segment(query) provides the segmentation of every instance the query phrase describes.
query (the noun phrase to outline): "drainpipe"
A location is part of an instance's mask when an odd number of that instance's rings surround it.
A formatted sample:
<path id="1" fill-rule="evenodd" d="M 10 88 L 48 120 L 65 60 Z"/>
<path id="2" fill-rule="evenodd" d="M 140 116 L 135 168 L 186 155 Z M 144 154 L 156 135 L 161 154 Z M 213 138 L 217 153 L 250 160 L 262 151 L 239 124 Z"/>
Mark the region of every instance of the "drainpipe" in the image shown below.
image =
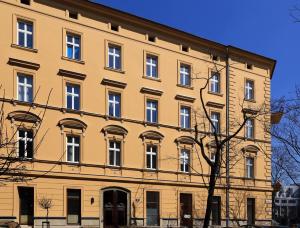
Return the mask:
<path id="1" fill-rule="evenodd" d="M 229 76 L 230 72 L 229 65 L 229 49 L 227 46 L 226 51 L 226 137 L 229 137 L 229 125 L 230 127 L 229 118 Z M 229 191 L 230 187 L 229 168 L 229 157 L 230 159 L 229 152 L 229 143 L 227 140 L 226 145 L 226 227 L 229 227 Z"/>

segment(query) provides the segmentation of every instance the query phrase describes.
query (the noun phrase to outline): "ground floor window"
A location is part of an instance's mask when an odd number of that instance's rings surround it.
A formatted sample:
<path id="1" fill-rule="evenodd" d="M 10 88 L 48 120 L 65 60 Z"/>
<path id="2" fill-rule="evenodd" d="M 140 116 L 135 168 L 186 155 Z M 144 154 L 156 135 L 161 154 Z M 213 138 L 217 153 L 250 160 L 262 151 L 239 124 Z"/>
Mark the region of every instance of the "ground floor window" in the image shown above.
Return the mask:
<path id="1" fill-rule="evenodd" d="M 149 191 L 146 194 L 146 210 L 147 222 L 147 226 L 159 226 L 160 224 L 159 219 L 160 221 L 159 212 L 159 192 Z"/>
<path id="2" fill-rule="evenodd" d="M 19 215 L 20 221 L 19 221 L 21 225 L 33 225 L 34 207 L 34 188 L 30 187 L 20 187 L 18 188 L 19 200 Z"/>
<path id="3" fill-rule="evenodd" d="M 221 225 L 221 197 L 219 196 L 213 196 L 212 203 L 212 225 Z"/>
<path id="4" fill-rule="evenodd" d="M 80 224 L 81 220 L 81 190 L 79 189 L 67 189 L 67 223 L 70 224 Z"/>

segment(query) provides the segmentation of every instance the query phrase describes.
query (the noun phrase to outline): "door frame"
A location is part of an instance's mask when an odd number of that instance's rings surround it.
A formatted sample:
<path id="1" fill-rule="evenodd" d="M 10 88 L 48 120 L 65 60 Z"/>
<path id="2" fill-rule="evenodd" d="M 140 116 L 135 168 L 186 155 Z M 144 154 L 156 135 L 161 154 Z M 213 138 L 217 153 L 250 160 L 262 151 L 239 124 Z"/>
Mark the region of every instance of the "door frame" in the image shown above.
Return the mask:
<path id="1" fill-rule="evenodd" d="M 100 207 L 99 214 L 100 227 L 103 228 L 104 226 L 104 202 L 103 198 L 104 196 L 104 192 L 114 190 L 125 192 L 127 195 L 127 226 L 129 226 L 131 221 L 131 194 L 130 190 L 129 190 L 125 188 L 113 186 L 111 187 L 107 187 L 100 189 L 100 191 L 99 196 L 100 194 L 99 201 L 100 201 L 99 206 Z"/>
<path id="2" fill-rule="evenodd" d="M 191 198 L 191 224 L 193 228 L 194 222 L 193 210 L 194 204 L 194 198 L 193 193 L 187 192 L 179 192 L 179 199 L 178 203 L 179 209 L 179 224 L 177 225 L 181 226 L 181 194 L 189 195 Z"/>
<path id="3" fill-rule="evenodd" d="M 18 214 L 19 218 L 18 220 L 20 224 L 21 225 L 25 225 L 32 226 L 30 225 L 34 226 L 34 222 L 35 208 L 35 202 L 36 204 L 35 195 L 35 190 L 34 186 L 17 186 L 18 202 Z M 33 202 L 32 211 L 32 224 L 21 224 L 21 204 L 20 193 L 20 189 L 31 189 L 32 191 L 33 196 L 32 197 Z"/>
<path id="4" fill-rule="evenodd" d="M 180 212 L 180 194 L 191 194 L 192 196 L 192 223 L 194 226 L 195 210 L 195 193 L 190 191 L 182 191 L 178 190 L 177 193 L 177 225 L 180 226 L 181 219 Z"/>

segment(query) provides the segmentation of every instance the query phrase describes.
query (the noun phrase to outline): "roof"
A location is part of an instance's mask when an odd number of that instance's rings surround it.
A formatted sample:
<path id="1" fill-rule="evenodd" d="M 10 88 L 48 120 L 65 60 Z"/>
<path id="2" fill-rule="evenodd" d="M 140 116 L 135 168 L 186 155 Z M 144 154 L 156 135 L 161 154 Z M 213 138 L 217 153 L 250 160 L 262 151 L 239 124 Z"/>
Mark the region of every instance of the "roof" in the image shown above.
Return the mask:
<path id="1" fill-rule="evenodd" d="M 95 13 L 101 13 L 101 15 L 105 15 L 111 18 L 132 24 L 133 25 L 148 29 L 154 31 L 160 32 L 167 35 L 171 36 L 172 38 L 176 38 L 183 42 L 191 42 L 197 45 L 201 45 L 204 47 L 208 47 L 215 51 L 223 53 L 224 55 L 229 54 L 235 54 L 242 57 L 261 63 L 268 66 L 271 70 L 270 76 L 272 77 L 276 64 L 276 60 L 230 45 L 226 45 L 200 37 L 172 27 L 153 21 L 110 7 L 94 2 L 90 0 L 63 0 L 65 2 L 74 6 L 81 7 L 79 8 L 89 10 Z M 62 0 L 55 0 L 61 3 Z"/>

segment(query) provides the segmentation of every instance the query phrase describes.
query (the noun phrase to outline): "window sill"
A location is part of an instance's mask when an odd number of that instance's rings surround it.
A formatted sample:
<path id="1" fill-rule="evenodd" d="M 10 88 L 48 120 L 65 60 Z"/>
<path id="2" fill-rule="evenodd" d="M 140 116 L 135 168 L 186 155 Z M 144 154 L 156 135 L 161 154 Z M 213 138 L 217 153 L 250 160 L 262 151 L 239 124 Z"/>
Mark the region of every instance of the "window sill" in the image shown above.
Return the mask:
<path id="1" fill-rule="evenodd" d="M 144 121 L 144 126 L 153 126 L 159 128 L 160 128 L 160 124 L 159 123 L 155 123 L 146 121 Z"/>
<path id="2" fill-rule="evenodd" d="M 76 110 L 65 108 L 63 108 L 60 110 L 64 113 L 69 113 L 78 114 L 82 116 L 83 116 L 83 111 L 81 110 Z"/>
<path id="3" fill-rule="evenodd" d="M 195 87 L 183 85 L 179 84 L 177 84 L 177 86 L 183 88 L 193 90 L 194 88 Z"/>
<path id="4" fill-rule="evenodd" d="M 76 162 L 66 161 L 67 166 L 68 165 L 75 166 L 80 166 L 80 162 Z"/>
<path id="5" fill-rule="evenodd" d="M 38 53 L 38 50 L 33 48 L 29 48 L 15 44 L 11 44 L 11 47 L 23 50 L 35 53 Z"/>
<path id="6" fill-rule="evenodd" d="M 191 128 L 185 128 L 179 127 L 178 130 L 180 131 L 191 132 L 194 130 Z"/>
<path id="7" fill-rule="evenodd" d="M 125 71 L 121 69 L 116 69 L 108 67 L 104 67 L 105 70 L 107 70 L 119 73 L 124 74 L 125 74 Z"/>
<path id="8" fill-rule="evenodd" d="M 106 115 L 105 118 L 107 120 L 114 120 L 118 121 L 123 122 L 123 118 L 121 117 L 116 117 L 108 115 Z"/>
<path id="9" fill-rule="evenodd" d="M 85 63 L 85 61 L 81 60 L 71 59 L 65 56 L 62 56 L 61 59 L 72 62 L 77 63 L 84 65 Z"/>
<path id="10" fill-rule="evenodd" d="M 146 172 L 150 172 L 157 173 L 160 171 L 157 169 L 146 168 L 142 171 Z"/>
<path id="11" fill-rule="evenodd" d="M 248 99 L 244 98 L 244 102 L 245 101 L 253 103 L 255 103 L 257 102 L 253 99 Z"/>
<path id="12" fill-rule="evenodd" d="M 122 166 L 108 165 L 106 166 L 109 168 L 115 170 L 121 170 L 122 168 Z"/>
<path id="13" fill-rule="evenodd" d="M 223 94 L 215 92 L 209 91 L 208 90 L 208 94 L 214 95 L 218 96 L 223 97 Z"/>
<path id="14" fill-rule="evenodd" d="M 144 74 L 143 78 L 146 79 L 154 81 L 161 82 L 161 79 L 159 78 L 150 77 L 145 75 Z"/>

